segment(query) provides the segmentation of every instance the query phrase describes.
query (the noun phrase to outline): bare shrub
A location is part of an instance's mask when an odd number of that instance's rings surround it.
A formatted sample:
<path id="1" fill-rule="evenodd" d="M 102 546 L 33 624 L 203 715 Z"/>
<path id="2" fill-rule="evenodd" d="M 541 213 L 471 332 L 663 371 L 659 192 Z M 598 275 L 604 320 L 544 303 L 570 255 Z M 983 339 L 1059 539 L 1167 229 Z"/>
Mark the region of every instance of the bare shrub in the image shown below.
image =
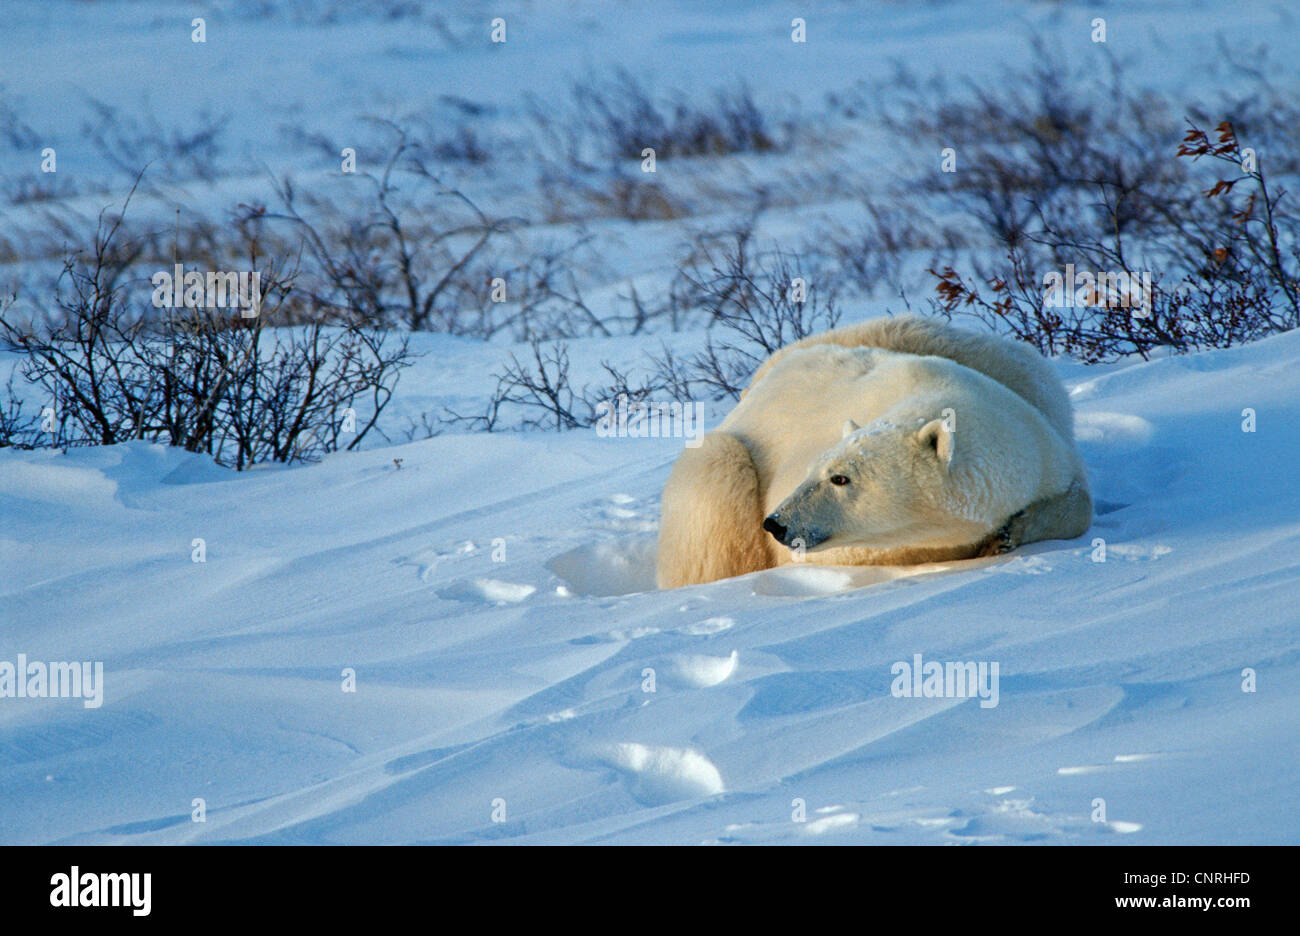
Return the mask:
<path id="1" fill-rule="evenodd" d="M 879 118 L 893 132 L 924 140 L 929 147 L 924 166 L 937 168 L 939 148 L 952 148 L 958 164 L 955 172 L 926 172 L 911 183 L 914 193 L 939 193 L 946 208 L 956 209 L 999 244 L 1019 243 L 1028 233 L 1037 215 L 1075 215 L 1089 222 L 1116 221 L 1125 233 L 1157 220 L 1147 211 L 1152 203 L 1176 194 L 1180 171 L 1168 157 L 1166 145 L 1176 128 L 1169 102 L 1152 92 L 1129 88 L 1122 65 L 1107 54 L 1107 73 L 1099 86 L 1096 74 L 1067 70 L 1039 39 L 1034 42 L 1034 57 L 1025 72 L 1007 71 L 1003 80 L 984 86 L 968 83 L 957 89 L 941 79 L 923 86 L 910 76 L 899 76 L 899 92 L 880 98 Z"/>
<path id="2" fill-rule="evenodd" d="M 488 163 L 501 144 L 498 140 L 487 138 L 473 123 L 461 116 L 449 120 L 425 112 L 402 119 L 401 124 L 406 134 L 405 143 L 410 153 L 424 162 L 458 163 L 477 165 Z M 344 147 L 338 140 L 297 125 L 285 125 L 280 128 L 281 135 L 291 143 L 317 152 L 331 162 L 337 162 Z M 389 142 L 381 137 L 372 138 L 367 135 L 360 140 L 350 137 L 347 145 L 360 152 L 373 148 L 389 149 Z M 399 123 L 371 118 L 364 123 L 389 129 L 396 127 Z"/>
<path id="3" fill-rule="evenodd" d="M 538 411 L 539 415 L 526 417 L 519 428 L 538 428 L 549 421 L 556 430 L 571 429 L 588 423 L 574 411 L 582 401 L 571 385 L 567 345 L 557 341 L 547 347 L 535 340 L 531 345 L 532 361 L 527 364 L 521 363 L 513 353 L 504 372 L 498 376 L 498 385 L 488 408 L 496 417 L 502 405 L 511 404 L 530 410 Z"/>
<path id="4" fill-rule="evenodd" d="M 810 334 L 835 327 L 840 317 L 834 300 L 842 284 L 839 275 L 781 248 L 757 249 L 752 220 L 734 231 L 701 239 L 687 262 L 679 270 L 673 292 L 677 305 L 702 309 L 712 330 L 702 351 L 681 362 L 665 355 L 656 359 L 662 382 L 690 391 L 689 395 L 737 398 L 751 374 L 775 351 Z"/>
<path id="5" fill-rule="evenodd" d="M 14 382 L 16 367 L 12 367 L 7 377 L 3 395 L 0 399 L 0 448 L 10 447 L 25 449 L 36 448 L 40 440 L 40 429 L 38 420 L 25 408 L 25 400 L 15 391 Z M 0 320 L 4 317 L 5 311 L 12 303 L 12 297 L 0 297 Z"/>
<path id="6" fill-rule="evenodd" d="M 1268 143 L 1251 156 L 1230 119 L 1218 123 L 1216 143 L 1193 121 L 1190 131 L 1173 116 L 1183 110 L 1165 96 L 1134 87 L 1114 59 L 1100 87 L 1091 76 L 1067 70 L 1039 44 L 1033 65 L 990 88 L 970 86 L 958 94 L 941 81 L 928 86 L 903 82 L 904 94 L 882 112 L 891 128 L 918 131 L 929 146 L 952 148 L 959 165 L 954 173 L 929 172 L 912 183 L 916 193 L 937 193 L 940 207 L 967 220 L 967 257 L 931 264 L 937 291 L 931 308 L 940 315 L 969 315 L 1053 354 L 1066 353 L 1091 362 L 1132 353 L 1145 357 L 1158 347 L 1179 351 L 1228 346 L 1300 324 L 1297 306 L 1297 220 L 1272 173 L 1294 180 L 1300 111 L 1274 88 L 1262 86 L 1263 108 L 1249 98 L 1189 108 L 1194 115 L 1219 108 L 1244 115 Z M 1080 304 L 1045 302 L 1045 276 L 1071 268 L 1122 278 L 1149 277 L 1152 292 L 1145 306 L 1088 299 Z M 1195 162 L 1206 155 L 1231 168 L 1224 179 L 1211 175 Z"/>
<path id="7" fill-rule="evenodd" d="M 806 256 L 820 258 L 823 266 L 836 268 L 842 275 L 846 286 L 852 286 L 860 295 L 875 296 L 884 287 L 892 295 L 905 295 L 904 264 L 908 258 L 918 255 L 929 258 L 927 266 L 932 268 L 950 260 L 958 250 L 969 246 L 968 237 L 951 224 L 936 224 L 930 219 L 919 216 L 907 198 L 890 193 L 868 192 L 865 188 L 857 193 L 865 213 L 864 219 L 852 225 L 836 224 L 824 231 L 817 241 L 806 244 L 801 252 Z"/>
<path id="8" fill-rule="evenodd" d="M 120 241 L 121 218 L 101 215 L 88 255 L 68 257 L 56 296 L 57 313 L 42 323 L 23 322 L 0 312 L 0 336 L 22 356 L 21 376 L 53 403 L 57 427 L 47 443 L 54 446 L 112 444 L 132 439 L 148 439 L 211 455 L 218 463 L 239 469 L 264 461 L 291 462 L 309 460 L 331 451 L 355 448 L 375 426 L 411 356 L 405 339 L 397 341 L 360 323 L 331 327 L 318 323 L 283 330 L 267 327 L 293 291 L 293 273 L 284 261 L 268 261 L 250 244 L 249 268 L 260 272 L 260 314 L 250 318 L 229 310 L 196 308 L 168 309 L 165 318 L 130 301 L 125 284 L 141 256 L 141 246 Z"/>
<path id="9" fill-rule="evenodd" d="M 52 202 L 78 195 L 78 187 L 74 181 L 65 177 L 59 179 L 54 173 L 33 177 L 21 177 L 11 180 L 8 184 L 4 195 L 11 204 L 20 205 L 44 202 Z"/>
<path id="10" fill-rule="evenodd" d="M 471 330 L 466 318 L 480 314 L 486 301 L 487 272 L 470 273 L 488 241 L 506 225 L 490 220 L 461 194 L 441 188 L 414 163 L 403 160 L 410 148 L 401 132 L 398 141 L 380 174 L 361 172 L 356 176 L 370 187 L 370 203 L 363 216 L 330 227 L 315 218 L 348 217 L 323 197 L 300 194 L 288 178 L 275 183 L 282 211 L 265 213 L 268 218 L 290 223 L 302 239 L 313 265 L 313 274 L 304 285 L 318 310 L 332 317 L 386 327 L 401 324 L 412 330 L 433 330 L 461 334 Z M 408 170 L 415 178 L 432 181 L 440 200 L 453 202 L 465 211 L 453 220 L 447 213 L 428 211 L 399 196 L 394 172 Z M 300 208 L 300 201 L 307 203 L 306 215 Z"/>
<path id="11" fill-rule="evenodd" d="M 20 116 L 17 104 L 5 90 L 4 86 L 0 84 L 0 143 L 15 151 L 29 151 L 38 149 L 41 141 L 41 135 Z"/>
<path id="12" fill-rule="evenodd" d="M 531 341 L 528 360 L 512 354 L 484 411 L 473 415 L 449 411 L 446 422 L 477 430 L 548 428 L 559 431 L 593 425 L 599 417 L 599 405 L 623 399 L 630 407 L 659 396 L 680 402 L 703 398 L 737 397 L 748 379 L 766 357 L 787 344 L 839 323 L 833 298 L 840 281 L 825 270 L 806 269 L 796 257 L 778 247 L 765 251 L 756 250 L 753 217 L 730 232 L 700 235 L 677 273 L 670 300 L 674 327 L 690 315 L 717 331 L 707 337 L 704 350 L 682 359 L 665 346 L 660 354 L 647 356 L 647 374 L 639 380 L 607 362 L 601 362 L 606 380 L 577 387 L 571 378 L 568 346 L 562 342 Z"/>
<path id="13" fill-rule="evenodd" d="M 587 240 L 579 236 L 569 243 L 527 242 L 518 235 L 523 218 L 492 218 L 460 191 L 440 183 L 401 127 L 385 123 L 395 141 L 380 172 L 363 171 L 348 179 L 367 187 L 363 194 L 350 200 L 299 191 L 289 179 L 275 181 L 281 210 L 271 211 L 252 205 L 243 216 L 280 223 L 304 244 L 306 259 L 298 285 L 300 295 L 310 298 L 310 318 L 488 338 L 503 332 L 519 340 L 611 333 L 602 319 L 583 301 L 575 257 Z"/>
<path id="14" fill-rule="evenodd" d="M 629 171 L 616 167 L 603 172 L 593 172 L 576 177 L 567 170 L 558 171 L 553 167 L 545 167 L 539 181 L 544 219 L 549 223 L 563 223 L 603 217 L 641 221 L 674 220 L 687 214 L 687 208 L 653 177 L 637 170 Z"/>
<path id="15" fill-rule="evenodd" d="M 1197 203 L 1166 206 L 1168 224 L 1151 226 L 1143 239 L 1127 239 L 1120 233 L 1075 231 L 1044 218 L 1041 229 L 1007 249 L 1006 262 L 981 277 L 991 296 L 949 267 L 934 273 L 938 281 L 935 308 L 944 315 L 969 314 L 1037 346 L 1044 354 L 1068 353 L 1090 363 L 1133 353 L 1145 358 L 1158 346 L 1180 351 L 1235 345 L 1300 325 L 1300 219 L 1282 203 L 1285 192 L 1271 190 L 1261 165 L 1243 171 L 1248 162 L 1232 125 L 1225 121 L 1215 129 L 1216 139 L 1192 125 L 1175 155 L 1196 160 L 1207 155 L 1233 168 L 1200 194 Z M 1095 302 L 1077 305 L 1046 304 L 1041 270 L 1034 261 L 1045 254 L 1057 263 L 1076 262 L 1091 269 L 1119 271 L 1131 280 L 1144 265 L 1139 257 L 1161 257 L 1165 274 L 1152 287 L 1148 308 Z M 1250 193 L 1233 202 L 1233 190 L 1243 183 Z"/>
<path id="16" fill-rule="evenodd" d="M 772 152 L 789 149 L 795 141 L 798 121 L 790 116 L 776 123 L 763 112 L 746 85 L 720 90 L 708 96 L 659 95 L 648 89 L 632 71 L 621 69 L 608 76 L 589 76 L 571 83 L 567 102 L 560 105 L 531 98 L 528 111 L 538 131 L 540 155 L 558 162 L 591 170 L 594 158 L 641 160 L 644 148 L 653 148 L 657 158 Z"/>
<path id="17" fill-rule="evenodd" d="M 155 177 L 170 181 L 199 178 L 210 182 L 217 174 L 216 162 L 221 152 L 221 138 L 230 119 L 229 115 L 214 115 L 204 110 L 196 115 L 193 128 L 181 128 L 162 124 L 150 108 L 145 107 L 137 117 L 93 97 L 88 97 L 88 103 L 95 117 L 82 125 L 82 132 L 109 163 L 132 178 L 139 179 L 141 162 L 153 164 Z"/>
<path id="18" fill-rule="evenodd" d="M 472 125 L 465 123 L 460 123 L 448 134 L 435 138 L 426 144 L 426 148 L 433 158 L 445 162 L 463 162 L 473 164 L 483 164 L 491 161 L 493 149 L 490 143 L 482 138 Z"/>
<path id="19" fill-rule="evenodd" d="M 530 356 L 522 361 L 513 352 L 501 373 L 496 376 L 496 387 L 482 414 L 466 415 L 447 410 L 446 424 L 457 424 L 481 431 L 544 429 L 565 430 L 593 426 L 600 417 L 600 404 L 612 404 L 621 398 L 633 406 L 667 389 L 654 374 L 636 383 L 628 374 L 608 362 L 601 362 L 606 381 L 575 386 L 571 379 L 568 345 L 562 341 L 544 342 L 535 340 L 530 343 Z M 432 427 L 431 418 L 426 413 L 422 418 L 426 431 Z"/>

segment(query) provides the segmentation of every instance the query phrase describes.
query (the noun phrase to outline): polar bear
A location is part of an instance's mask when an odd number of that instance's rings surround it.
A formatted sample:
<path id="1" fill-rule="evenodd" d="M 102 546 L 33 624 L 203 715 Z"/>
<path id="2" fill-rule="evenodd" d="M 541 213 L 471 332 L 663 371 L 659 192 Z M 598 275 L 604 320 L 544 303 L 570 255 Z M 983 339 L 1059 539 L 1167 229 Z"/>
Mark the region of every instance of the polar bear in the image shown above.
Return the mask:
<path id="1" fill-rule="evenodd" d="M 1082 536 L 1092 521 L 1092 504 L 1086 471 L 1074 443 L 1072 406 L 1049 364 L 1029 345 L 960 329 L 938 320 L 908 316 L 873 320 L 808 337 L 776 352 L 758 369 L 739 402 L 719 426 L 679 457 L 664 489 L 656 566 L 661 589 L 712 581 L 808 558 L 837 565 L 897 565 L 971 558 L 1007 551 L 1027 542 Z"/>

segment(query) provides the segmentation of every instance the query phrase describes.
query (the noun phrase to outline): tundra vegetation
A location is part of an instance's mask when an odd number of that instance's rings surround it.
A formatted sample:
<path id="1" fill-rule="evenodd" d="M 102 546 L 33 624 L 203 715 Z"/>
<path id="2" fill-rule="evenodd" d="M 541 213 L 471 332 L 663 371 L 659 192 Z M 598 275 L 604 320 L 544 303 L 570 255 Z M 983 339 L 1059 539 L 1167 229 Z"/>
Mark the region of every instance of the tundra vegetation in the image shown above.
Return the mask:
<path id="1" fill-rule="evenodd" d="M 918 79 L 901 68 L 886 88 L 857 86 L 828 93 L 819 110 L 770 104 L 740 84 L 695 97 L 649 87 L 629 71 L 582 77 L 552 106 L 526 101 L 526 136 L 504 131 L 498 114 L 471 101 L 444 99 L 441 112 L 364 122 L 365 138 L 387 155 L 348 185 L 273 176 L 269 203 L 240 200 L 221 219 L 180 212 L 172 225 L 132 222 L 132 199 L 159 194 L 162 183 L 219 177 L 228 115 L 205 114 L 184 132 L 98 105 L 84 131 L 132 193 L 89 222 L 58 206 L 68 183 L 21 183 L 0 194 L 13 205 L 44 204 L 48 235 L 24 256 L 57 260 L 57 273 L 24 281 L 0 299 L 0 446 L 63 447 L 146 439 L 205 453 L 230 468 L 311 460 L 385 433 L 382 415 L 414 357 L 409 336 L 424 331 L 511 344 L 485 407 L 467 412 L 445 406 L 411 421 L 406 438 L 448 431 L 592 427 L 612 401 L 735 399 L 763 358 L 787 343 L 839 324 L 846 302 L 888 300 L 879 311 L 913 311 L 973 322 L 1084 363 L 1231 346 L 1300 325 L 1300 220 L 1289 190 L 1300 171 L 1300 97 L 1265 65 L 1239 63 L 1223 48 L 1221 66 L 1236 72 L 1238 92 L 1210 101 L 1179 101 L 1137 86 L 1114 60 L 1103 78 L 1062 68 L 1041 42 L 1030 66 L 984 87 Z M 611 220 L 675 239 L 672 265 L 655 288 L 591 289 L 602 262 L 588 225 Z M 863 128 L 886 129 L 915 152 L 883 185 L 866 166 L 841 165 L 819 180 L 791 176 L 783 187 L 745 168 L 755 160 L 835 156 L 838 136 Z M 150 300 L 150 277 L 179 263 L 186 271 L 258 271 L 258 315 L 200 303 L 162 308 Z M 797 209 L 819 184 L 859 201 L 859 222 L 820 225 L 816 237 L 773 239 L 764 226 L 773 211 Z M 1146 304 L 1045 302 L 1044 281 L 1069 267 L 1151 284 Z M 503 213 L 447 180 L 450 167 L 488 174 L 514 171 L 528 165 L 527 197 Z M 645 335 L 641 359 L 603 362 L 598 380 L 578 382 L 569 361 L 574 338 Z M 0 140 L 23 146 L 39 140 L 36 118 L 0 100 Z M 285 129 L 298 146 L 336 157 L 345 144 L 302 129 Z M 663 338 L 683 330 L 704 332 L 694 351 L 674 351 Z M 645 149 L 690 173 L 645 172 Z M 0 255 L 17 260 L 17 245 L 5 239 Z"/>

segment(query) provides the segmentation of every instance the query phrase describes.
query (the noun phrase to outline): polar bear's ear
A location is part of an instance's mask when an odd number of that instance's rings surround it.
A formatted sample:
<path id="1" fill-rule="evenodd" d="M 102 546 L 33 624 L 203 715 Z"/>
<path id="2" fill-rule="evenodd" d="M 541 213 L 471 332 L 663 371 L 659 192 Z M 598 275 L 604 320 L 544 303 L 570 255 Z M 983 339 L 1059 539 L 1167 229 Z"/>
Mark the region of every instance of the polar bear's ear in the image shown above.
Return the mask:
<path id="1" fill-rule="evenodd" d="M 851 434 L 861 428 L 855 421 L 850 418 L 845 420 L 842 426 L 842 438 L 846 438 Z"/>
<path id="2" fill-rule="evenodd" d="M 935 452 L 938 459 L 945 467 L 951 464 L 954 452 L 955 441 L 954 434 L 944 419 L 935 419 L 925 424 L 918 432 L 918 438 Z"/>

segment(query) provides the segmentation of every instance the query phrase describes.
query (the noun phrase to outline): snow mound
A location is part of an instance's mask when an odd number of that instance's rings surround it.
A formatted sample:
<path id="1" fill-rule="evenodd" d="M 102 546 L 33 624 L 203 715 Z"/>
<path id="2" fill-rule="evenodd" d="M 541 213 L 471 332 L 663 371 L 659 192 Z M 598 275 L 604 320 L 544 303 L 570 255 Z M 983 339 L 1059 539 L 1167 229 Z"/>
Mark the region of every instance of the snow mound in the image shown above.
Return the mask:
<path id="1" fill-rule="evenodd" d="M 603 761 L 623 773 L 628 781 L 630 792 L 638 800 L 651 805 L 660 805 L 677 801 L 712 796 L 723 793 L 725 788 L 719 771 L 708 758 L 694 750 L 669 747 L 654 747 L 636 743 L 620 743 L 611 747 L 604 755 Z"/>
<path id="2" fill-rule="evenodd" d="M 733 650 L 729 657 L 719 657 L 704 655 L 681 655 L 673 661 L 673 675 L 683 684 L 699 688 L 709 688 L 723 683 L 735 672 L 739 657 L 738 651 Z"/>
<path id="3" fill-rule="evenodd" d="M 626 539 L 582 546 L 555 557 L 548 564 L 549 569 L 566 582 L 572 593 L 600 596 L 622 595 L 655 590 L 655 570 L 656 536 L 639 536 Z"/>

